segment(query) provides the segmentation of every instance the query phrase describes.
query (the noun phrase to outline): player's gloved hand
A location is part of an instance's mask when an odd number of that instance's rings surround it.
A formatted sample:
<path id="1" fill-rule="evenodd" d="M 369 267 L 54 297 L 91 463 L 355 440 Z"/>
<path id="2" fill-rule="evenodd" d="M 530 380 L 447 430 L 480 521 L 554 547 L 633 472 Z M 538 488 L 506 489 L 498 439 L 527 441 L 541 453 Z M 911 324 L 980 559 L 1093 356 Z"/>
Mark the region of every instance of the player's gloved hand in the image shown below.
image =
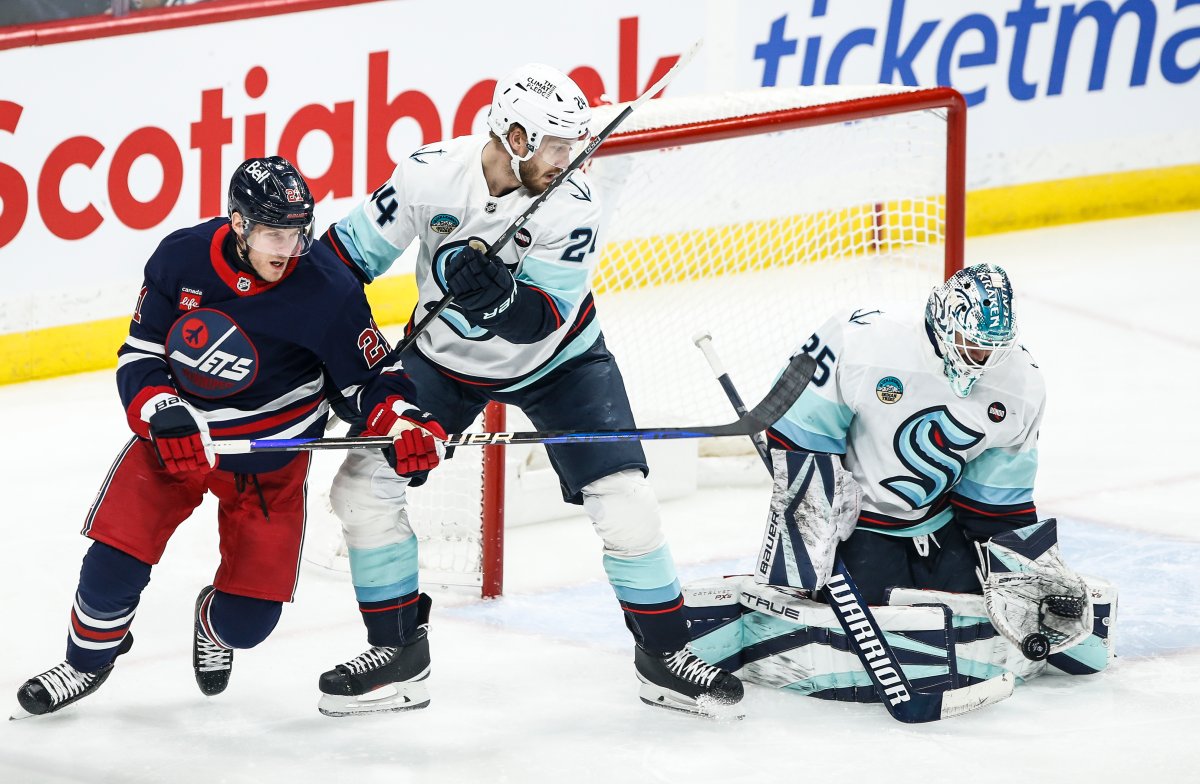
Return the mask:
<path id="1" fill-rule="evenodd" d="M 365 434 L 371 436 L 385 436 L 393 438 L 393 445 L 384 451 L 389 463 L 399 476 L 409 476 L 435 468 L 445 455 L 444 441 L 446 434 L 443 428 L 429 413 L 418 410 L 398 396 L 392 396 L 376 406 L 367 417 Z"/>
<path id="2" fill-rule="evenodd" d="M 472 239 L 468 245 L 451 252 L 446 261 L 445 270 L 447 285 L 457 305 L 465 311 L 485 319 L 494 317 L 504 311 L 514 300 L 516 292 L 516 283 L 512 275 L 501 261 L 485 254 L 486 246 L 481 240 Z"/>
<path id="3" fill-rule="evenodd" d="M 149 417 L 148 424 L 152 444 L 163 466 L 172 474 L 195 472 L 207 473 L 215 468 L 216 460 L 211 441 L 207 422 L 185 402 L 176 396 L 167 399 L 157 411 Z"/>

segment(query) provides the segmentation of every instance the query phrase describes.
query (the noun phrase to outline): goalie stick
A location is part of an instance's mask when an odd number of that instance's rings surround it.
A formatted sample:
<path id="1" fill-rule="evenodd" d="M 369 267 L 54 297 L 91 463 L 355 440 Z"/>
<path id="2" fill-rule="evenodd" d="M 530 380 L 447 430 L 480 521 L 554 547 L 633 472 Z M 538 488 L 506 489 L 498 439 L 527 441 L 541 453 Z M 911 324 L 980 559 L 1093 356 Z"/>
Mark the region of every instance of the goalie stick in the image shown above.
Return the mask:
<path id="1" fill-rule="evenodd" d="M 816 365 L 810 356 L 799 354 L 791 360 L 783 373 L 760 403 L 747 413 L 743 404 L 738 421 L 722 425 L 662 428 L 637 428 L 626 430 L 573 431 L 535 431 L 502 433 L 450 433 L 444 442 L 446 446 L 481 446 L 493 444 L 576 443 L 737 436 L 744 436 L 763 431 L 784 414 L 798 398 L 813 376 Z M 212 445 L 216 454 L 239 454 L 274 451 L 302 451 L 328 449 L 382 448 L 393 446 L 393 439 L 387 436 L 368 437 L 236 440 L 213 440 Z"/>
<path id="2" fill-rule="evenodd" d="M 702 39 L 696 41 L 661 78 L 629 104 L 589 142 L 587 146 L 555 177 L 539 197 L 494 241 L 484 251 L 486 256 L 492 256 L 507 244 L 531 218 L 548 198 L 575 170 L 579 169 L 630 114 L 664 89 L 681 69 L 692 59 L 703 43 Z M 396 350 L 400 353 L 405 352 L 453 300 L 452 294 L 446 293 L 399 343 Z"/>
<path id="3" fill-rule="evenodd" d="M 934 692 L 922 692 L 914 689 L 905 674 L 899 661 L 839 555 L 834 562 L 832 575 L 823 592 L 845 633 L 847 640 L 870 678 L 878 696 L 892 717 L 904 723 L 921 723 L 957 716 L 1003 700 L 1012 695 L 1015 683 L 1011 672 L 965 687 Z M 693 341 L 702 352 L 736 412 L 743 415 L 746 407 L 715 350 L 709 333 L 703 332 L 694 336 Z M 769 473 L 774 473 L 766 441 L 757 431 L 750 436 Z"/>

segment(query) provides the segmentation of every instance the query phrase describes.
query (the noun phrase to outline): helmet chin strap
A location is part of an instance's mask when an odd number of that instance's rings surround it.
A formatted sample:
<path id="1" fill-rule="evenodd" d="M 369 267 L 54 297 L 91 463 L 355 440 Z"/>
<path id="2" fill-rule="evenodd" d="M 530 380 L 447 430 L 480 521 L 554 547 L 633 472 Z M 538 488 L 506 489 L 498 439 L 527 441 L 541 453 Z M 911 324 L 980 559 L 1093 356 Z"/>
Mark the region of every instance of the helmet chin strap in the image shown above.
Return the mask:
<path id="1" fill-rule="evenodd" d="M 510 168 L 517 179 L 520 183 L 522 180 L 519 168 L 520 163 L 530 160 L 534 156 L 535 152 L 526 145 L 527 149 L 526 153 L 523 157 L 517 155 L 509 143 L 507 134 L 500 138 L 503 147 L 510 157 Z"/>
<path id="2" fill-rule="evenodd" d="M 257 278 L 262 279 L 251 263 L 249 256 L 249 248 L 248 244 L 241 234 L 234 230 L 231 224 L 231 231 L 234 236 L 234 265 L 241 271 L 252 275 Z"/>

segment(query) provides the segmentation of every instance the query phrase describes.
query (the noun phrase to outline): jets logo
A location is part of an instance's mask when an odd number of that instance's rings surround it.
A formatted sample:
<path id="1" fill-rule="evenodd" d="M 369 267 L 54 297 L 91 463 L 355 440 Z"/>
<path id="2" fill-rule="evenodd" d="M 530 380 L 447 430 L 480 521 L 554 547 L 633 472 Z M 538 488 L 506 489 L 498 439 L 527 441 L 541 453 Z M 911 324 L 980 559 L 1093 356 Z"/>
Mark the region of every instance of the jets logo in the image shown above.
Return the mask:
<path id="1" fill-rule="evenodd" d="M 183 392 L 200 397 L 211 399 L 227 397 L 245 389 L 253 383 L 257 373 L 257 352 L 248 337 L 236 323 L 222 312 L 203 308 L 190 311 L 173 324 L 166 340 L 167 359 L 175 379 Z"/>
<path id="2" fill-rule="evenodd" d="M 903 422 L 896 432 L 893 444 L 896 456 L 913 475 L 891 477 L 880 482 L 889 490 L 898 496 L 914 510 L 929 506 L 961 478 L 966 462 L 961 453 L 980 443 L 984 435 L 972 430 L 956 420 L 945 406 L 936 406 L 916 413 Z"/>

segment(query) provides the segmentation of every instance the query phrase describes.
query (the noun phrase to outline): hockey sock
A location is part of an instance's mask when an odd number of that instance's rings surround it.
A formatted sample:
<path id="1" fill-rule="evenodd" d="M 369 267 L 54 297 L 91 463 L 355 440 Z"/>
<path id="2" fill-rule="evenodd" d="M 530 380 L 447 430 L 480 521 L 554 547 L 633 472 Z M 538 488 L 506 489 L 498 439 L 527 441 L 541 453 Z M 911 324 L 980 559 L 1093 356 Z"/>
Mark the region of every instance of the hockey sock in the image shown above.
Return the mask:
<path id="1" fill-rule="evenodd" d="M 360 600 L 359 608 L 368 632 L 368 642 L 374 646 L 399 647 L 415 639 L 418 623 L 418 592 L 415 590 L 400 597 L 386 600 L 366 602 Z"/>
<path id="2" fill-rule="evenodd" d="M 402 541 L 373 548 L 349 548 L 351 575 L 362 616 L 368 632 L 368 641 L 375 646 L 398 647 L 415 636 L 417 624 L 418 570 L 417 540 L 415 536 L 409 536 Z"/>
<path id="3" fill-rule="evenodd" d="M 684 648 L 688 641 L 688 632 L 683 610 L 683 600 L 672 557 L 665 544 L 649 553 L 629 558 L 604 555 L 603 565 L 625 616 L 626 624 L 640 646 L 653 653 L 670 653 Z"/>
<path id="4" fill-rule="evenodd" d="M 80 672 L 95 672 L 112 662 L 132 623 L 141 592 L 149 582 L 151 566 L 104 543 L 94 542 L 84 557 L 81 568 L 79 584 L 72 609 L 66 656 L 67 661 Z"/>
<path id="5" fill-rule="evenodd" d="M 207 614 L 206 626 L 216 634 L 218 643 L 230 648 L 243 649 L 252 648 L 264 641 L 276 626 L 281 614 L 282 602 L 236 595 L 217 590 L 213 592 L 211 599 L 202 606 L 201 612 Z"/>
<path id="6" fill-rule="evenodd" d="M 620 602 L 625 618 L 626 624 L 638 644 L 647 651 L 657 654 L 667 654 L 683 649 L 689 641 L 686 621 L 683 611 L 683 599 L 681 593 L 676 599 L 655 605 L 636 605 L 624 601 Z"/>

